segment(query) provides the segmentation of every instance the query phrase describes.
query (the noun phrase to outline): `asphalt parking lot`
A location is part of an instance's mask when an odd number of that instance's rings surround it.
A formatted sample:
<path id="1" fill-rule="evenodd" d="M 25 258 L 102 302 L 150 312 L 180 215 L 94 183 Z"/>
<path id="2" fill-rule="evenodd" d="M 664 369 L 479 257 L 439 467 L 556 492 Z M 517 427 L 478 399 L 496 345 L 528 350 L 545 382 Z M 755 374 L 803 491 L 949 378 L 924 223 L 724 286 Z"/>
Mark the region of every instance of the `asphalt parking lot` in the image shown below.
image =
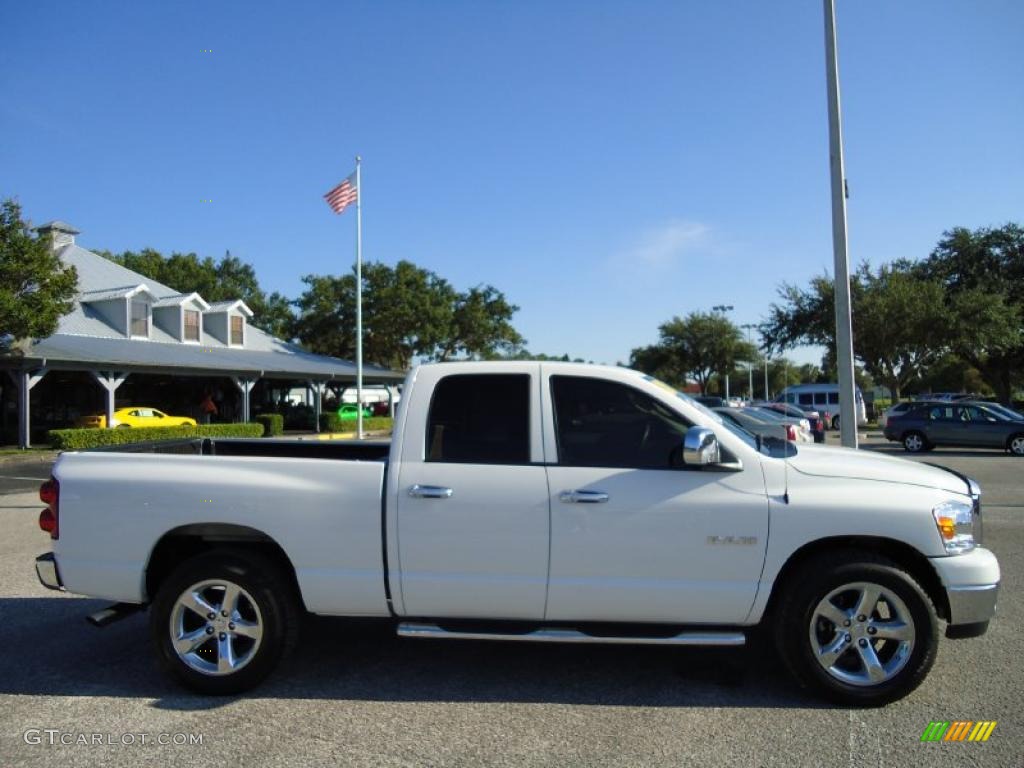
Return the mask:
<path id="1" fill-rule="evenodd" d="M 1024 721 L 1020 700 L 1024 685 L 1024 600 L 1024 460 L 993 451 L 939 450 L 919 457 L 976 476 L 984 491 L 986 545 L 998 554 L 1004 572 L 999 615 L 982 639 L 942 642 L 937 663 L 924 685 L 908 698 L 878 710 L 850 710 L 821 703 L 797 690 L 766 655 L 754 649 L 721 651 L 399 640 L 382 625 L 356 625 L 340 620 L 310 619 L 297 654 L 261 688 L 245 697 L 212 699 L 185 694 L 161 676 L 150 648 L 145 615 L 133 616 L 102 631 L 86 625 L 84 616 L 104 603 L 48 591 L 37 583 L 31 562 L 49 543 L 36 526 L 38 479 L 48 475 L 48 455 L 0 460 L 0 767 L 44 765 L 324 765 L 797 766 L 1024 766 Z M 933 720 L 999 721 L 987 743 L 921 743 L 922 730 Z M 202 744 L 153 744 L 160 735 L 201 736 Z M 869 439 L 864 447 L 902 455 L 902 451 Z M 80 734 L 104 744 L 76 744 Z"/>

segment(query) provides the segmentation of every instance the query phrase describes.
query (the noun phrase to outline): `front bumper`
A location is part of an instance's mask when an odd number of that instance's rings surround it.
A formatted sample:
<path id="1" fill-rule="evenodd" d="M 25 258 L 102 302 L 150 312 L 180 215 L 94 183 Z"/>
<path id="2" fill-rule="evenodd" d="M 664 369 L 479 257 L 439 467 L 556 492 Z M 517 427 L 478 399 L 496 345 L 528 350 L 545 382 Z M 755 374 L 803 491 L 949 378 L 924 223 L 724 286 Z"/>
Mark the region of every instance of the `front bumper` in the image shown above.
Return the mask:
<path id="1" fill-rule="evenodd" d="M 36 558 L 36 572 L 41 584 L 49 589 L 58 590 L 63 590 L 64 586 L 61 579 L 53 553 L 52 552 L 41 555 Z"/>
<path id="2" fill-rule="evenodd" d="M 985 548 L 979 547 L 966 554 L 932 558 L 929 560 L 935 568 L 946 591 L 950 609 L 948 622 L 951 626 L 983 623 L 988 621 L 995 615 L 1001 574 L 995 554 Z"/>

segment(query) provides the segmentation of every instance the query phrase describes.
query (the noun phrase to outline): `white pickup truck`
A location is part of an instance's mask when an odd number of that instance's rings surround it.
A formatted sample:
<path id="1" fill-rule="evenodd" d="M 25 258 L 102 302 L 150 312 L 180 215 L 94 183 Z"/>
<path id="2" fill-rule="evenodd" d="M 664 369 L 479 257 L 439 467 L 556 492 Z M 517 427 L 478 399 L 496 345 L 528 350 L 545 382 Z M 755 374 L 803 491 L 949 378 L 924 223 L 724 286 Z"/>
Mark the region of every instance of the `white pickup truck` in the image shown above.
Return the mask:
<path id="1" fill-rule="evenodd" d="M 1000 577 L 997 559 L 981 545 L 980 491 L 974 481 L 947 470 L 874 453 L 758 439 L 653 378 L 622 368 L 532 362 L 427 364 L 413 370 L 406 381 L 391 443 L 336 443 L 275 440 L 197 440 L 134 452 L 64 452 L 42 490 L 41 527 L 51 533 L 53 551 L 37 558 L 36 571 L 45 586 L 118 601 L 90 618 L 101 625 L 147 605 L 158 655 L 170 673 L 195 690 L 217 694 L 246 690 L 264 678 L 295 639 L 301 613 L 391 619 L 403 637 L 737 646 L 760 625 L 771 631 L 782 659 L 801 683 L 839 701 L 876 705 L 903 696 L 923 681 L 936 656 L 941 618 L 949 638 L 982 635 L 994 613 Z"/>

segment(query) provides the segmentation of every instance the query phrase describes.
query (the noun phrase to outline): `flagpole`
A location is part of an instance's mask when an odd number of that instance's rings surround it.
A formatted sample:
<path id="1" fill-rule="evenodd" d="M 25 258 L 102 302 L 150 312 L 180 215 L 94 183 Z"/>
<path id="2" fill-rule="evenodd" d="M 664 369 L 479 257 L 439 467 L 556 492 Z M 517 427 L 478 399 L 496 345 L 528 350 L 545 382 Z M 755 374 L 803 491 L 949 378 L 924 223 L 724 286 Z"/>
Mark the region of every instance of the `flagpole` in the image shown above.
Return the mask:
<path id="1" fill-rule="evenodd" d="M 361 251 L 362 247 L 361 208 L 362 192 L 360 166 L 361 158 L 356 155 L 356 215 L 357 219 L 356 236 L 356 362 L 357 369 L 356 376 L 357 400 L 357 439 L 361 441 L 364 437 L 363 426 L 363 391 L 362 324 L 362 262 Z"/>

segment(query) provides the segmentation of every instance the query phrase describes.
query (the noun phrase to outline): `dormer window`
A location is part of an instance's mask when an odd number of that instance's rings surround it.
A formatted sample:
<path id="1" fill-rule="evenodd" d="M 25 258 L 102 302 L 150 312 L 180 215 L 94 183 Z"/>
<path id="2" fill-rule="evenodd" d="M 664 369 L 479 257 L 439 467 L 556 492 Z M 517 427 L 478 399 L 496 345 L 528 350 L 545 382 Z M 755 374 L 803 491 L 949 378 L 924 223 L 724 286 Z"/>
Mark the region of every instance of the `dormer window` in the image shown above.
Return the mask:
<path id="1" fill-rule="evenodd" d="M 148 302 L 135 300 L 131 300 L 131 312 L 130 335 L 134 337 L 140 337 L 149 338 L 149 313 L 150 311 Z"/>
<path id="2" fill-rule="evenodd" d="M 200 342 L 200 312 L 196 310 L 186 310 L 184 312 L 184 341 Z"/>
<path id="3" fill-rule="evenodd" d="M 240 315 L 230 315 L 230 345 L 244 345 L 244 318 Z"/>

